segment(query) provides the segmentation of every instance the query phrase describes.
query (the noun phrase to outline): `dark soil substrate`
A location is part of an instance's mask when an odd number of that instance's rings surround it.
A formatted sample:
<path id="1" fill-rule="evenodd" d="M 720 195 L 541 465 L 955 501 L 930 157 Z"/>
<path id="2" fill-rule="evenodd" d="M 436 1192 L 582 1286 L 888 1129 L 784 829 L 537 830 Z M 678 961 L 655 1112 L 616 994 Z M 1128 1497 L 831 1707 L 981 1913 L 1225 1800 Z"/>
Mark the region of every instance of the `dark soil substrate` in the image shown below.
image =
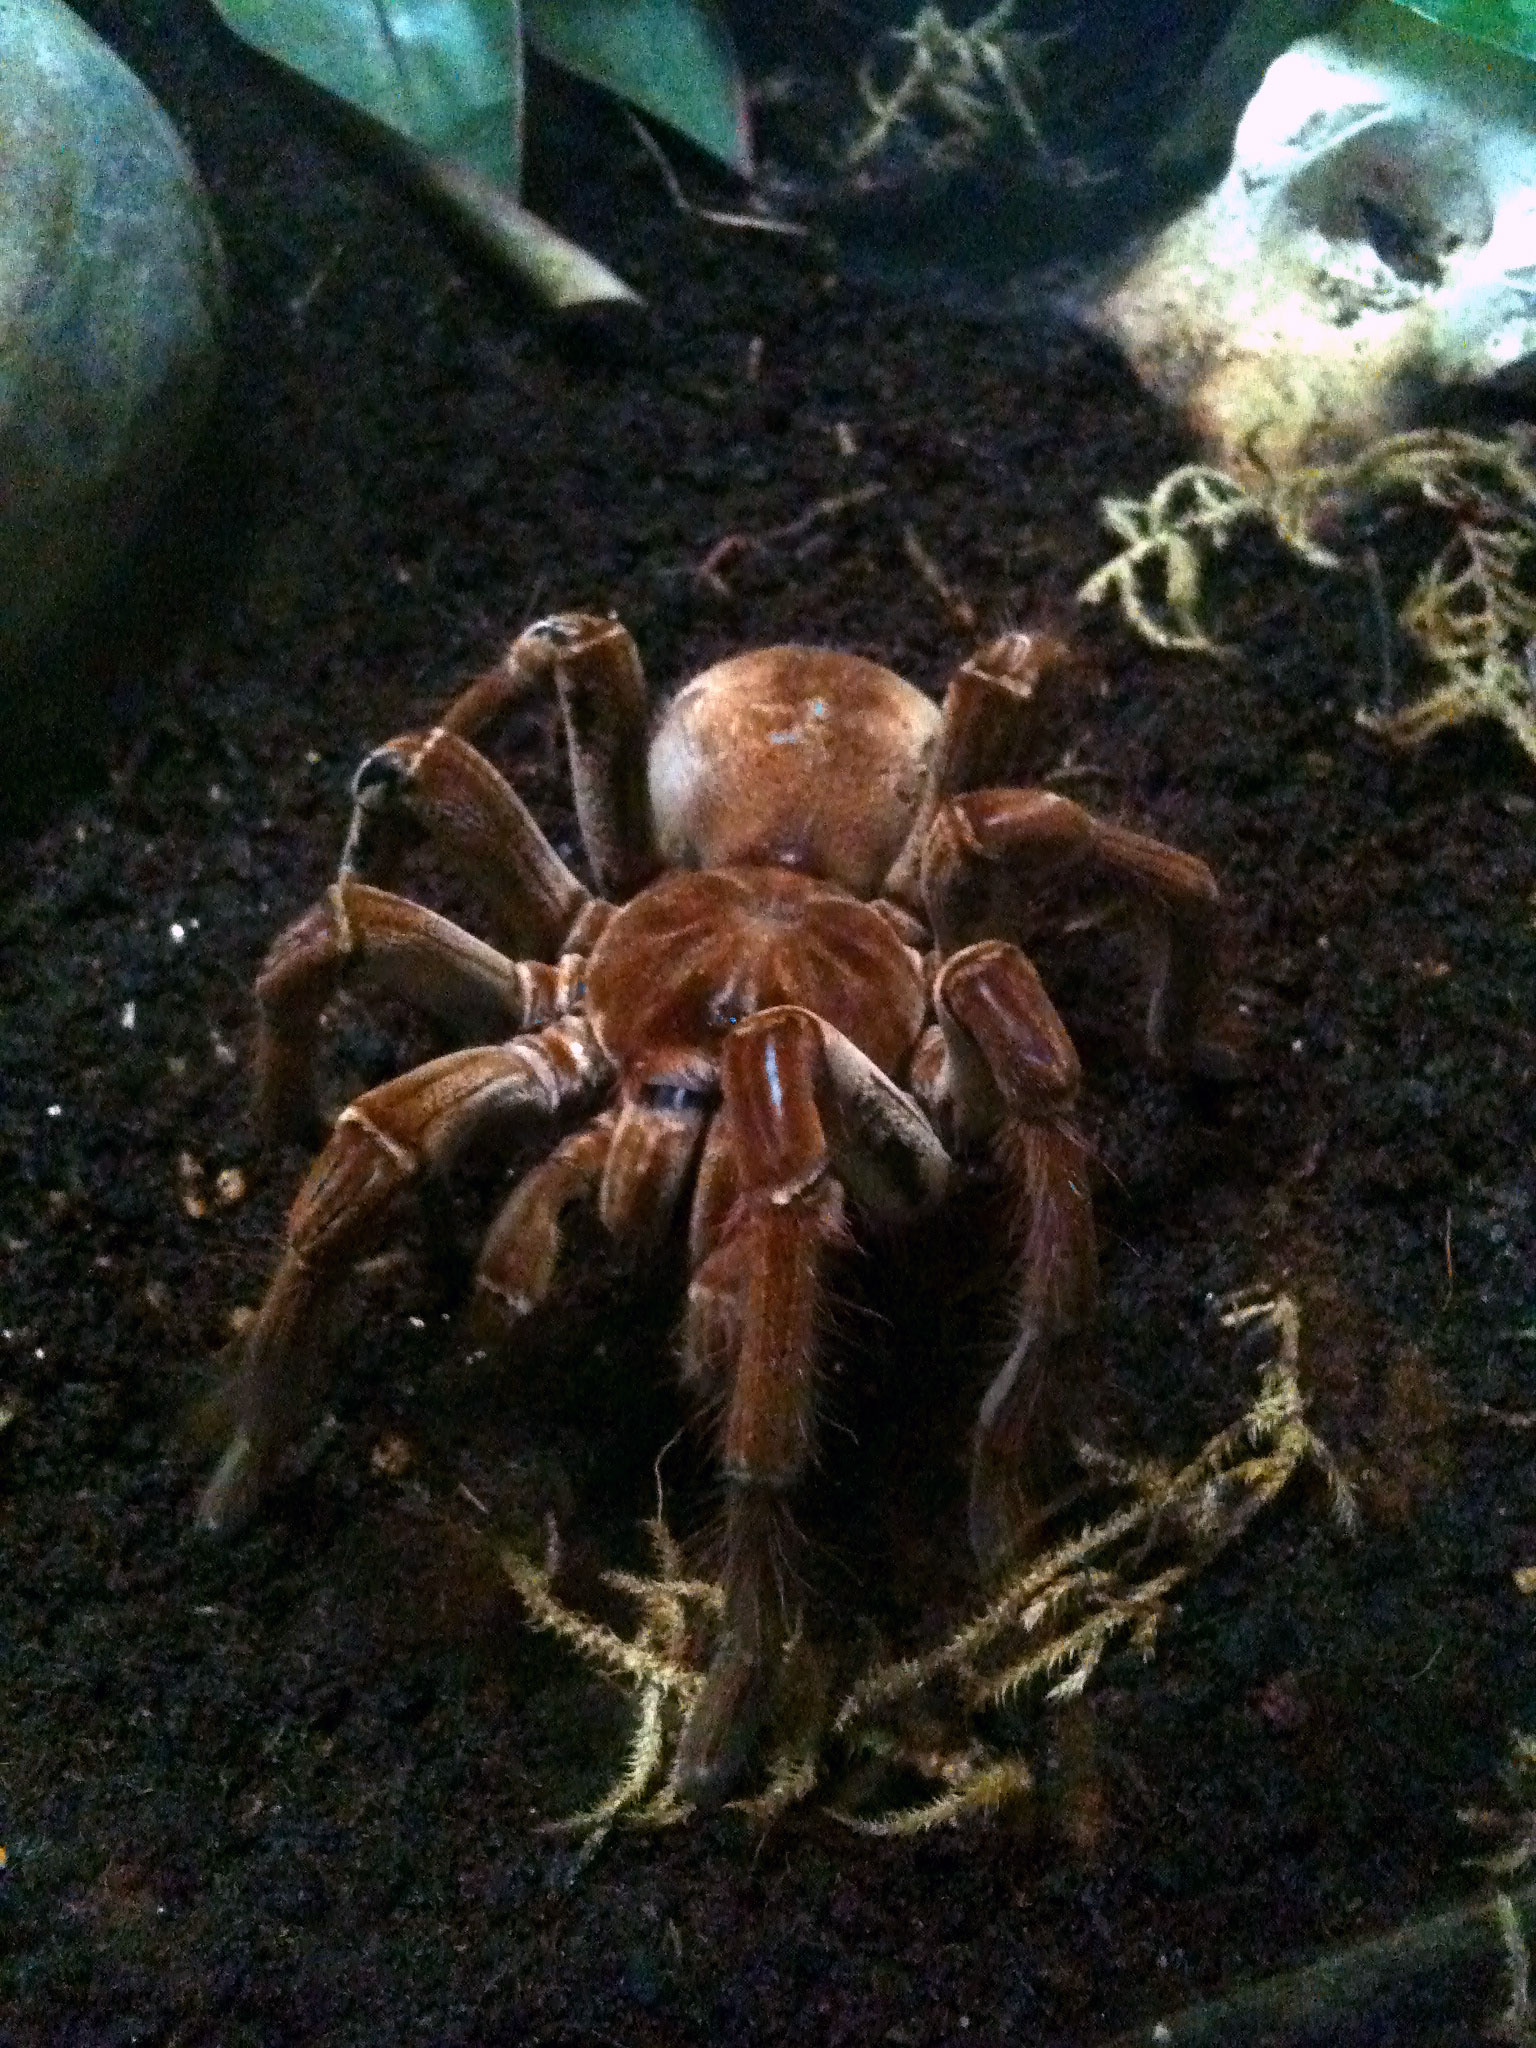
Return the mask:
<path id="1" fill-rule="evenodd" d="M 912 566 L 910 532 L 986 630 L 1053 613 L 1106 551 L 1096 500 L 1148 487 L 1187 451 L 1114 359 L 1079 337 L 865 292 L 822 244 L 712 231 L 672 210 L 623 125 L 584 104 L 590 150 L 536 196 L 646 292 L 651 317 L 629 335 L 551 335 L 455 264 L 413 212 L 311 135 L 198 12 L 92 9 L 161 95 L 201 161 L 233 262 L 233 375 L 214 460 L 134 615 L 132 651 L 98 663 L 6 802 L 34 820 L 7 841 L 0 1060 L 0 1513 L 0 2039 L 19 2042 L 808 2042 L 1093 2041 L 1475 1892 L 1463 1807 L 1498 1805 L 1511 1730 L 1533 1724 L 1536 1626 L 1512 1573 L 1536 1559 L 1532 1397 L 1533 802 L 1529 767 L 1496 732 L 1455 733 L 1413 761 L 1393 758 L 1351 719 L 1378 682 L 1369 597 L 1260 551 L 1233 562 L 1228 599 L 1240 661 L 1159 658 L 1108 623 L 1073 621 L 1103 672 L 1042 739 L 1042 773 L 1071 756 L 1074 794 L 1208 858 L 1228 894 L 1230 979 L 1252 1043 L 1251 1083 L 1195 1096 L 1135 1064 L 1126 988 L 1101 1005 L 1080 958 L 1057 981 L 1088 1060 L 1085 1115 L 1097 1149 L 1110 1441 L 1176 1459 L 1242 1411 L 1255 1363 L 1210 1317 L 1209 1301 L 1243 1284 L 1285 1285 L 1301 1304 L 1312 1415 L 1360 1489 L 1364 1533 L 1341 1539 L 1316 1482 L 1298 1482 L 1188 1594 L 1153 1663 L 1112 1658 L 1075 1711 L 1022 1723 L 1042 1766 L 1032 1805 L 915 1843 L 865 1841 L 811 1817 L 759 1835 L 729 1815 L 613 1845 L 572 1885 L 536 1824 L 597 1794 L 623 1754 L 625 1702 L 523 1623 L 466 1491 L 508 1517 L 555 1507 L 569 1543 L 633 1560 L 657 1451 L 684 1423 L 667 1349 L 679 1273 L 632 1281 L 589 1248 L 572 1314 L 501 1372 L 476 1364 L 416 1246 L 349 1296 L 328 1444 L 250 1536 L 221 1548 L 194 1538 L 188 1507 L 209 1451 L 187 1439 L 235 1308 L 258 1298 L 302 1160 L 260 1161 L 245 1124 L 250 981 L 269 938 L 322 888 L 337 856 L 350 770 L 369 743 L 413 727 L 538 611 L 612 607 L 636 632 L 658 692 L 728 649 L 800 637 L 877 656 L 934 690 L 975 636 Z M 986 1373 L 987 1218 L 971 1214 L 853 1271 L 808 1517 L 815 1612 L 907 1645 L 933 1640 L 974 1601 L 963 1531 L 964 1418 Z M 509 774 L 561 845 L 573 835 L 560 749 L 542 711 L 511 734 Z M 335 1041 L 337 1088 L 392 1071 L 394 1023 L 345 1005 Z M 680 1446 L 673 1509 L 688 1527 L 708 1522 L 707 1459 Z M 1375 2021 L 1361 2039 L 1418 2039 L 1414 2021 Z M 61 750 L 75 789 L 38 799 Z M 249 1192 L 223 1205 L 217 1175 L 238 1166 Z"/>

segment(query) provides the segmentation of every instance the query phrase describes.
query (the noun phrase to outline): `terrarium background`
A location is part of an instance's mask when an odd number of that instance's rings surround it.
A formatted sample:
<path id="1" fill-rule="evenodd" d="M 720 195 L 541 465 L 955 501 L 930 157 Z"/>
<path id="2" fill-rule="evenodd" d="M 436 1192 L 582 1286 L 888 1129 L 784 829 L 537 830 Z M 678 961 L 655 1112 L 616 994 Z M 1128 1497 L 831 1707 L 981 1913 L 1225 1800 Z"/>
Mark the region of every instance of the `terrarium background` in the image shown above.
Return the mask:
<path id="1" fill-rule="evenodd" d="M 1246 1404 L 1253 1362 L 1210 1324 L 1207 1298 L 1248 1281 L 1284 1282 L 1301 1301 L 1315 1419 L 1360 1483 L 1366 1533 L 1342 1544 L 1315 1494 L 1288 1496 L 1191 1596 L 1155 1663 L 1115 1662 L 1070 1716 L 1018 1725 L 1044 1762 L 1040 1800 L 994 1824 L 906 1845 L 865 1843 L 813 1822 L 756 1839 L 729 1817 L 616 1848 L 568 1890 L 535 1823 L 595 1794 L 622 1748 L 624 1703 L 523 1625 L 460 1483 L 509 1520 L 556 1501 L 570 1541 L 636 1559 L 657 1450 L 683 1423 L 667 1352 L 677 1273 L 638 1290 L 593 1253 L 548 1352 L 488 1376 L 471 1363 L 414 1259 L 360 1292 L 334 1403 L 341 1428 L 312 1476 L 237 1546 L 195 1542 L 188 1509 L 203 1456 L 179 1440 L 236 1307 L 258 1296 L 300 1160 L 262 1167 L 244 1125 L 249 982 L 269 937 L 324 885 L 341 839 L 347 777 L 366 745 L 419 721 L 523 620 L 556 606 L 615 607 L 638 636 L 657 690 L 730 648 L 804 636 L 881 657 L 932 688 L 971 639 L 911 568 L 908 526 L 987 629 L 1055 609 L 1107 552 L 1095 500 L 1148 486 L 1188 451 L 1103 350 L 1051 327 L 877 293 L 824 246 L 710 232 L 674 212 L 619 115 L 547 80 L 560 150 L 530 142 L 530 195 L 645 290 L 652 316 L 631 334 L 558 338 L 459 269 L 417 217 L 310 134 L 197 7 L 88 9 L 169 107 L 206 174 L 232 261 L 237 320 L 221 435 L 141 603 L 131 644 L 97 664 L 65 760 L 79 787 L 8 843 L 0 957 L 0 1380 L 17 1413 L 1 1434 L 0 2033 L 30 2041 L 706 2041 L 1092 2041 L 1226 1984 L 1462 1898 L 1481 1883 L 1458 1807 L 1496 1804 L 1511 1728 L 1530 1724 L 1536 1621 L 1511 1572 L 1536 1558 L 1530 1436 L 1476 1413 L 1532 1403 L 1533 786 L 1512 747 L 1473 731 L 1399 761 L 1350 723 L 1378 685 L 1372 608 L 1262 552 L 1233 564 L 1237 664 L 1156 656 L 1090 620 L 1106 679 L 1041 741 L 1100 773 L 1076 793 L 1211 860 L 1231 896 L 1231 976 L 1251 1014 L 1256 1080 L 1224 1101 L 1194 1101 L 1125 1060 L 1080 958 L 1053 963 L 1090 1066 L 1116 1443 L 1178 1456 Z M 852 1270 L 811 1522 L 819 1606 L 900 1644 L 933 1639 L 973 1598 L 963 1536 L 964 1417 L 986 1372 L 984 1214 L 889 1265 Z M 511 735 L 512 779 L 559 841 L 573 831 L 553 724 L 534 712 Z M 815 504 L 878 485 L 880 492 L 729 563 L 724 595 L 695 572 L 723 534 L 788 528 Z M 338 1079 L 385 1072 L 398 1041 L 356 1009 L 342 1029 Z M 239 1166 L 248 1197 L 189 1216 L 187 1154 L 203 1180 Z M 668 1460 L 680 1515 L 707 1517 L 702 1459 L 682 1446 Z M 371 1454 L 398 1435 L 413 1461 L 395 1478 Z"/>

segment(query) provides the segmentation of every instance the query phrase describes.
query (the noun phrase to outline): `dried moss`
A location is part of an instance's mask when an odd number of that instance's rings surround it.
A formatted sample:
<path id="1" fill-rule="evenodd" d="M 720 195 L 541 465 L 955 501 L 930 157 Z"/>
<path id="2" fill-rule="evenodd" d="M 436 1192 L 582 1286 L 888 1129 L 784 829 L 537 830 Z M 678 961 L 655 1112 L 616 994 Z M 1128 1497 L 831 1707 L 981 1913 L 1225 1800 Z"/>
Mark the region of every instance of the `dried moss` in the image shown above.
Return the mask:
<path id="1" fill-rule="evenodd" d="M 869 121 L 846 150 L 845 165 L 853 170 L 888 152 L 899 137 L 915 146 L 925 169 L 955 169 L 969 163 L 1004 134 L 1023 142 L 1031 155 L 1044 162 L 1050 156 L 1039 120 L 1047 92 L 1041 54 L 1065 32 L 1025 33 L 1008 27 L 1017 0 L 1001 0 L 964 29 L 953 26 L 938 5 L 922 5 L 908 27 L 882 32 L 857 71 L 857 89 Z M 880 78 L 893 52 L 903 68 L 888 88 Z"/>
<path id="2" fill-rule="evenodd" d="M 1536 760 L 1536 484 L 1526 432 L 1513 428 L 1499 440 L 1446 429 L 1425 429 L 1381 439 L 1349 462 L 1296 472 L 1257 497 L 1218 468 L 1188 464 L 1166 476 L 1146 500 L 1107 498 L 1100 507 L 1106 524 L 1126 545 L 1080 587 L 1079 601 L 1091 604 L 1114 600 L 1133 629 L 1156 647 L 1214 654 L 1223 651 L 1205 623 L 1209 563 L 1244 525 L 1264 525 L 1299 557 L 1321 572 L 1379 577 L 1368 535 L 1392 505 L 1407 499 L 1432 509 L 1447 532 L 1433 556 L 1416 569 L 1396 619 L 1436 681 L 1405 708 L 1385 703 L 1357 714 L 1360 723 L 1394 744 L 1416 747 L 1435 733 L 1471 719 L 1492 719 L 1503 725 L 1530 759 Z"/>
<path id="3" fill-rule="evenodd" d="M 1150 1659 L 1174 1594 L 1235 1541 L 1306 1463 L 1323 1472 L 1339 1523 L 1354 1526 L 1354 1500 L 1330 1453 L 1306 1422 L 1300 1379 L 1300 1315 L 1294 1300 L 1284 1294 L 1233 1301 L 1221 1319 L 1228 1329 L 1259 1325 L 1271 1331 L 1273 1350 L 1249 1410 L 1177 1469 L 1155 1460 L 1127 1462 L 1084 1451 L 1089 1494 L 1124 1502 L 1007 1578 L 977 1615 L 935 1649 L 909 1659 L 872 1665 L 830 1709 L 824 1669 L 798 1633 L 785 1651 L 765 1761 L 766 1786 L 733 1808 L 760 1824 L 809 1801 L 849 1828 L 871 1835 L 912 1835 L 996 1810 L 1032 1791 L 1036 1777 L 1030 1759 L 987 1734 L 989 1712 L 1028 1691 L 1053 1706 L 1080 1696 L 1109 1650 L 1124 1641 Z M 676 1825 L 693 1812 L 665 1778 L 686 1713 L 704 1678 L 725 1604 L 720 1586 L 685 1576 L 677 1545 L 659 1512 L 648 1528 L 656 1576 L 608 1572 L 604 1581 L 636 1609 L 636 1631 L 627 1637 L 575 1611 L 554 1594 L 550 1568 L 508 1548 L 501 1558 L 535 1625 L 558 1636 L 595 1670 L 634 1689 L 637 1721 L 625 1765 L 602 1800 L 553 1826 L 580 1839 L 584 1862 L 618 1824 L 645 1829 Z M 891 1801 L 888 1789 L 917 1779 L 934 1789 L 917 1803 Z"/>

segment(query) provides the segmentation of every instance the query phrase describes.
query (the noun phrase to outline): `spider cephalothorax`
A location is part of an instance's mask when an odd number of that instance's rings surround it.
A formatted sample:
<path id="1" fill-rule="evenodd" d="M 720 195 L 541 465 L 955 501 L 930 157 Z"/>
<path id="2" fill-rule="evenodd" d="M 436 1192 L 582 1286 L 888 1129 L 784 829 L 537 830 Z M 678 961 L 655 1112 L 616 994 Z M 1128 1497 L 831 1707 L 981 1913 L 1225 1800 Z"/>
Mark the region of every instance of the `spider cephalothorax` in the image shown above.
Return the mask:
<path id="1" fill-rule="evenodd" d="M 981 1405 L 972 1452 L 971 1537 L 988 1567 L 1017 1548 L 1029 1526 L 1030 1477 L 1060 1453 L 1082 1392 L 1097 1261 L 1083 1145 L 1071 1120 L 1080 1074 L 1074 1048 L 1021 944 L 1059 911 L 1062 889 L 1130 907 L 1151 966 L 1148 1049 L 1157 1063 L 1187 1064 L 1199 1047 L 1217 888 L 1201 861 L 1090 815 L 1059 794 L 1010 786 L 1039 681 L 1069 659 L 1048 635 L 1005 634 L 958 669 L 941 709 L 893 673 L 853 656 L 790 646 L 745 654 L 710 669 L 674 697 L 647 749 L 645 687 L 631 637 L 612 619 L 567 615 L 531 626 L 430 732 L 394 739 L 363 762 L 339 881 L 275 943 L 259 978 L 258 1119 L 270 1134 L 313 1127 L 315 1042 L 323 1008 L 345 979 L 402 994 L 470 1044 L 370 1090 L 342 1111 L 290 1214 L 287 1245 L 248 1338 L 233 1397 L 236 1431 L 200 1503 L 203 1523 L 222 1527 L 249 1513 L 294 1437 L 313 1378 L 321 1315 L 353 1266 L 386 1232 L 406 1188 L 427 1186 L 463 1148 L 542 1122 L 572 1127 L 504 1199 L 480 1254 L 475 1287 L 482 1324 L 511 1335 L 556 1280 L 566 1206 L 586 1198 L 621 1243 L 654 1243 L 686 1207 L 691 1276 L 682 1341 L 683 1379 L 715 1409 L 726 1500 L 723 1643 L 684 1733 L 676 1777 L 694 1797 L 720 1793 L 748 1759 L 785 1617 L 786 1498 L 810 1453 L 822 1268 L 859 1221 L 905 1224 L 938 1204 L 965 1159 L 986 1151 L 1012 1187 L 1019 1274 L 1012 1340 Z M 553 680 L 563 712 L 582 836 L 601 896 L 581 885 L 471 738 L 541 678 Z M 361 875 L 386 871 L 403 838 L 423 831 L 482 895 L 505 952 Z"/>

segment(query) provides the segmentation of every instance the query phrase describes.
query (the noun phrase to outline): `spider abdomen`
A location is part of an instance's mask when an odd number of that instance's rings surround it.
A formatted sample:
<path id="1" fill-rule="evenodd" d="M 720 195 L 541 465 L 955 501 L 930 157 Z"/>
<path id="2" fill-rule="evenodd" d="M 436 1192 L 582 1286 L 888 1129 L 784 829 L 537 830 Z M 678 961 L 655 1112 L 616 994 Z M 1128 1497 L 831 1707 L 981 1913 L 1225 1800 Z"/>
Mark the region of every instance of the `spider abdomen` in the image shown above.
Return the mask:
<path id="1" fill-rule="evenodd" d="M 832 878 L 859 897 L 876 895 L 918 816 L 941 723 L 939 708 L 903 678 L 873 662 L 831 650 L 788 646 L 760 650 L 721 662 L 688 684 L 669 706 L 650 746 L 648 779 L 660 853 L 669 865 L 707 868 L 766 863 Z"/>

